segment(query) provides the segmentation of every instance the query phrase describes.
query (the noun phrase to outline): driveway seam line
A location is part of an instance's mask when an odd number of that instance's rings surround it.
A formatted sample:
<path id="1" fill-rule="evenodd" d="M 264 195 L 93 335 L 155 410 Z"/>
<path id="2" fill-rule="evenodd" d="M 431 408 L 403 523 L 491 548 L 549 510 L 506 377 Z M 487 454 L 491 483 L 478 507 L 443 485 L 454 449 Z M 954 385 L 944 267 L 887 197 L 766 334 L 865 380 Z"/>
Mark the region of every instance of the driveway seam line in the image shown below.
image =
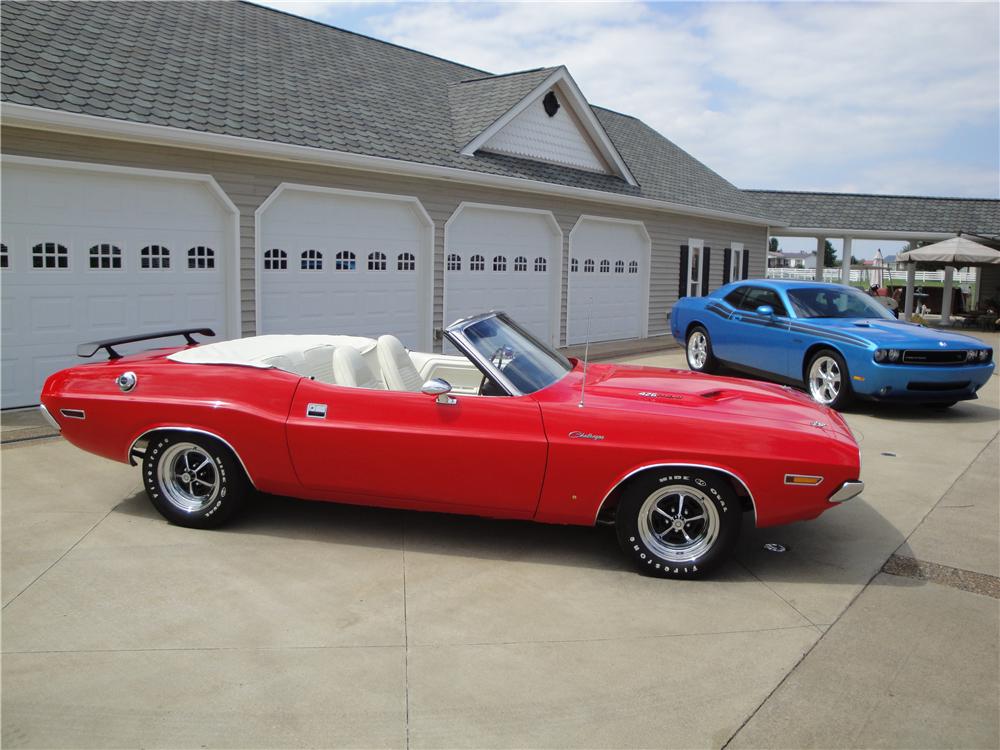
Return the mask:
<path id="1" fill-rule="evenodd" d="M 832 630 L 840 620 L 860 597 L 870 586 L 875 577 L 882 573 L 882 568 L 888 560 L 888 557 L 877 568 L 867 581 L 851 599 L 834 620 L 820 636 L 802 655 L 775 686 L 746 718 L 719 749 L 726 750 L 734 739 L 798 668 L 801 664 Z M 957 475 L 955 479 L 944 491 L 930 509 L 921 519 L 906 538 L 890 555 L 895 554 L 920 527 L 930 514 L 947 495 L 964 474 L 1000 434 L 999 430 L 991 436 L 985 443 L 983 447 L 962 469 Z"/>
<path id="2" fill-rule="evenodd" d="M 402 584 L 404 627 L 404 686 L 405 708 L 405 748 L 409 750 L 410 744 L 410 714 L 408 674 L 409 670 L 408 659 L 409 655 L 408 632 L 407 604 L 406 569 L 405 543 L 406 539 L 405 532 L 406 521 L 404 517 L 401 522 L 401 549 L 402 571 Z"/>
<path id="3" fill-rule="evenodd" d="M 814 627 L 818 625 L 766 583 L 760 578 L 741 561 L 737 560 L 735 562 L 742 567 L 748 574 L 800 616 L 810 625 Z"/>

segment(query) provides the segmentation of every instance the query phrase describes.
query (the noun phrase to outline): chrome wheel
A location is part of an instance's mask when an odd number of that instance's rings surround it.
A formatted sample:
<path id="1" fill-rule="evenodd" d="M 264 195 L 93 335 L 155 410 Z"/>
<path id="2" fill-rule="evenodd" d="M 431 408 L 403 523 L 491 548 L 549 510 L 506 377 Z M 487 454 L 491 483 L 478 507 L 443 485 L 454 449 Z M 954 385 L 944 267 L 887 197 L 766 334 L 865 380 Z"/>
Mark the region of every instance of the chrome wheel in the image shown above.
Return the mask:
<path id="1" fill-rule="evenodd" d="M 708 358 L 708 339 L 704 332 L 700 330 L 696 330 L 690 336 L 687 343 L 687 356 L 690 367 L 695 370 L 700 370 L 704 368 Z"/>
<path id="2" fill-rule="evenodd" d="M 825 405 L 829 405 L 835 402 L 840 394 L 843 385 L 841 368 L 834 358 L 824 355 L 817 358 L 811 363 L 808 380 L 809 389 L 813 399 Z"/>
<path id="3" fill-rule="evenodd" d="M 213 457 L 202 446 L 189 442 L 178 442 L 167 447 L 157 466 L 157 481 L 164 496 L 172 506 L 187 513 L 196 513 L 205 509 L 213 503 L 219 496 L 222 484 L 218 468 Z"/>
<path id="4" fill-rule="evenodd" d="M 672 485 L 658 489 L 647 497 L 640 509 L 638 519 L 638 531 L 643 544 L 656 555 L 672 563 L 683 563 L 696 561 L 707 553 L 715 543 L 720 531 L 720 518 L 716 506 L 705 493 L 689 485 Z"/>

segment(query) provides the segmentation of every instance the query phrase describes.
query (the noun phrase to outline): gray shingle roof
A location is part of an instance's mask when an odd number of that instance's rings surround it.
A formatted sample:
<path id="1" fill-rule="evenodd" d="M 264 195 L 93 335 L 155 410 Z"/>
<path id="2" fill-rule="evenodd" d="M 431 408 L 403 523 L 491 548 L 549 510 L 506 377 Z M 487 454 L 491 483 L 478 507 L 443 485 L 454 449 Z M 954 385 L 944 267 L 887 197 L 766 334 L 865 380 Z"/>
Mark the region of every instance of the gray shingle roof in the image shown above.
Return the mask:
<path id="1" fill-rule="evenodd" d="M 456 147 L 461 149 L 542 83 L 557 68 L 541 68 L 503 75 L 481 77 L 463 81 L 449 85 L 448 91 Z"/>
<path id="2" fill-rule="evenodd" d="M 807 192 L 748 190 L 768 215 L 782 217 L 793 227 L 847 229 L 877 231 L 895 231 L 956 233 L 961 231 L 989 235 L 1000 235 L 1000 200 Z"/>
<path id="3" fill-rule="evenodd" d="M 6 102 L 138 122 L 436 165 L 578 187 L 757 217 L 763 215 L 753 195 L 743 192 L 637 119 L 597 107 L 593 109 L 640 185 L 636 188 L 615 177 L 499 155 L 462 156 L 456 142 L 495 114 L 499 108 L 546 71 L 531 71 L 475 84 L 491 74 L 425 54 L 251 4 L 239 2 L 28 2 L 5 0 L 0 5 L 3 26 L 2 99 Z M 478 93 L 464 103 L 453 98 L 455 90 Z"/>

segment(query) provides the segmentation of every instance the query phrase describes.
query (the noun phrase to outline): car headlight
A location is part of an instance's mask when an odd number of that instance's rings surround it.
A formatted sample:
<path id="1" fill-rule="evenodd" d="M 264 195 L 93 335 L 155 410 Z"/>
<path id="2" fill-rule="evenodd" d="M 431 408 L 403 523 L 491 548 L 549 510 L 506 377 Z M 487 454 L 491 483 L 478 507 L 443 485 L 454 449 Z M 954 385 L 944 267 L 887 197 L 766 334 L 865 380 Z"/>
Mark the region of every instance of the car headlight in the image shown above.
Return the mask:
<path id="1" fill-rule="evenodd" d="M 887 356 L 887 351 L 883 349 L 876 349 L 874 353 L 874 361 L 879 362 L 884 362 Z"/>
<path id="2" fill-rule="evenodd" d="M 979 350 L 978 355 L 978 359 L 982 362 L 986 362 L 990 360 L 992 356 L 992 349 L 985 349 Z"/>
<path id="3" fill-rule="evenodd" d="M 895 362 L 899 360 L 901 354 L 900 350 L 894 349 L 889 349 L 887 355 L 889 362 Z"/>
<path id="4" fill-rule="evenodd" d="M 971 362 L 975 361 L 978 357 L 976 350 L 967 350 L 966 353 L 966 361 Z"/>

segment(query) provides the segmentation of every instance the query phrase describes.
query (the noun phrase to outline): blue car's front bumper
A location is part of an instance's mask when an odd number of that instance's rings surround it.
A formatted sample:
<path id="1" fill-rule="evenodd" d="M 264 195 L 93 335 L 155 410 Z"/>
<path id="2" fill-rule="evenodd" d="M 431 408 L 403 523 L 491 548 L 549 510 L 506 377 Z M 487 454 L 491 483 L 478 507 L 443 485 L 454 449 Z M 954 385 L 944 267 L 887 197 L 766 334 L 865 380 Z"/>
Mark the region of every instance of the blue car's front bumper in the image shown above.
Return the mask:
<path id="1" fill-rule="evenodd" d="M 976 398 L 976 393 L 990 378 L 994 370 L 994 363 L 953 366 L 923 366 L 882 364 L 871 362 L 859 366 L 850 367 L 853 392 L 860 397 L 888 401 L 949 402 Z"/>

